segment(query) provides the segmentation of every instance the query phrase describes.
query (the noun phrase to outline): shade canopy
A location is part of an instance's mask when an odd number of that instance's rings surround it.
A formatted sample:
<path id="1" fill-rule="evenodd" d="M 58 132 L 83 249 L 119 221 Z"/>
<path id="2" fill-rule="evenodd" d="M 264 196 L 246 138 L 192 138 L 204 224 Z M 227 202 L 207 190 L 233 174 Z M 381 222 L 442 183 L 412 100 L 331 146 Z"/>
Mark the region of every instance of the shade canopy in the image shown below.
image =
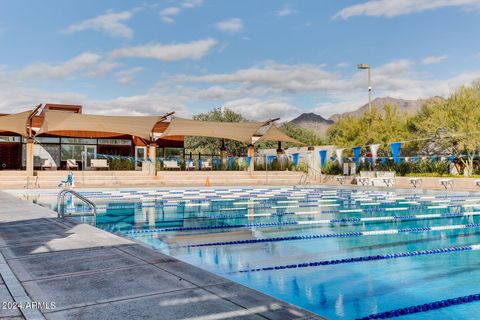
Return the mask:
<path id="1" fill-rule="evenodd" d="M 217 122 L 193 120 L 174 117 L 169 125 L 161 137 L 176 136 L 180 135 L 187 136 L 193 136 L 208 137 L 221 138 L 240 141 L 246 143 L 251 143 L 252 137 L 258 129 L 264 125 L 262 122 Z"/>
<path id="2" fill-rule="evenodd" d="M 164 120 L 164 116 L 116 116 L 94 115 L 90 115 L 61 111 L 49 110 L 45 112 L 45 118 L 43 124 L 37 134 L 44 133 L 52 133 L 60 131 L 82 131 L 126 134 L 148 139 L 151 135 L 153 128 L 157 122 Z"/>
<path id="3" fill-rule="evenodd" d="M 16 133 L 26 137 L 28 137 L 27 124 L 29 118 L 33 111 L 32 110 L 27 111 L 15 114 L 0 116 L 0 131 L 7 131 Z"/>
<path id="4" fill-rule="evenodd" d="M 287 135 L 278 128 L 275 124 L 271 124 L 270 126 L 265 132 L 255 143 L 261 142 L 264 141 L 277 141 L 288 142 L 296 144 L 304 144 L 297 140 Z"/>

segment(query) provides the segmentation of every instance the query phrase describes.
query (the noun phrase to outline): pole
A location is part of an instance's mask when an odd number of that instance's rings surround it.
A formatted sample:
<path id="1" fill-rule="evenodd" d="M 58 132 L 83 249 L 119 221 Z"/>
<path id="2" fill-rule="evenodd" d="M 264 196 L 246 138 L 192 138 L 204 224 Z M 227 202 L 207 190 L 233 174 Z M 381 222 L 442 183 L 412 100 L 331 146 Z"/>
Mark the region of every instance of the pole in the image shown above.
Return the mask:
<path id="1" fill-rule="evenodd" d="M 369 110 L 370 114 L 372 110 L 371 101 L 371 93 L 372 89 L 371 84 L 371 67 L 369 67 L 368 70 L 368 92 L 369 106 Z"/>

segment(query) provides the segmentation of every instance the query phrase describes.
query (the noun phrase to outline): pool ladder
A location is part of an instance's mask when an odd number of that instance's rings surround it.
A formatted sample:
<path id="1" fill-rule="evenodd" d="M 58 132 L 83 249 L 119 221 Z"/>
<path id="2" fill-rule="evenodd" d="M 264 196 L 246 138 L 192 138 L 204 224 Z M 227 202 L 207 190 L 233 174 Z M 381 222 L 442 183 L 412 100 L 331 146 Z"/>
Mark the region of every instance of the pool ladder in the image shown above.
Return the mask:
<path id="1" fill-rule="evenodd" d="M 63 219 L 65 216 L 65 197 L 67 194 L 71 194 L 71 195 L 76 197 L 88 205 L 92 211 L 92 214 L 84 214 L 86 213 L 78 214 L 70 214 L 67 216 L 93 216 L 94 220 L 94 226 L 96 223 L 97 208 L 96 206 L 93 202 L 74 190 L 66 189 L 62 189 L 57 196 L 57 217 Z"/>

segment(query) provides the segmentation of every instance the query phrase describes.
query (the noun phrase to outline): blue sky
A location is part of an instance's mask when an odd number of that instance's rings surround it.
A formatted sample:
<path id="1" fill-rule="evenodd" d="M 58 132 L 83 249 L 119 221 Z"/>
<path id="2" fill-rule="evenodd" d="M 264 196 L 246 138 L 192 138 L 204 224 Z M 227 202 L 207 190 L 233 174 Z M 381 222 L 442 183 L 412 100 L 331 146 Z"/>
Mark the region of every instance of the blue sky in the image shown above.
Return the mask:
<path id="1" fill-rule="evenodd" d="M 182 116 L 188 116 L 224 105 L 252 119 L 265 119 L 278 116 L 287 121 L 303 112 L 315 112 L 324 116 L 355 109 L 367 102 L 366 71 L 356 69 L 357 62 L 372 64 L 373 97 L 390 96 L 407 99 L 425 98 L 437 95 L 445 96 L 457 87 L 480 78 L 480 44 L 477 40 L 480 27 L 480 0 L 453 0 L 267 1 L 184 0 L 180 1 L 72 1 L 50 0 L 41 1 L 1 0 L 0 9 L 0 112 L 14 112 L 24 110 L 38 103 L 58 103 L 83 104 L 86 112 L 105 114 L 161 114 L 173 110 Z"/>

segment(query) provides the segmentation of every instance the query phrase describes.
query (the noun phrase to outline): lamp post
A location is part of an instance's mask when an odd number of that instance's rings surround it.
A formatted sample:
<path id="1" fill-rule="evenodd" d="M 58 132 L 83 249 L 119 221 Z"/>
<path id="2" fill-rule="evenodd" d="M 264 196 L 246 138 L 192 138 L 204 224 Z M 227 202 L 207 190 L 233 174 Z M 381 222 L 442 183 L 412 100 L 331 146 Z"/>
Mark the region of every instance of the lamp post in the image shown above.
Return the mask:
<path id="1" fill-rule="evenodd" d="M 372 109 L 371 106 L 371 93 L 372 89 L 371 84 L 371 66 L 368 64 L 358 64 L 357 67 L 359 69 L 367 69 L 368 71 L 368 91 L 369 107 L 369 111 L 370 113 Z"/>

